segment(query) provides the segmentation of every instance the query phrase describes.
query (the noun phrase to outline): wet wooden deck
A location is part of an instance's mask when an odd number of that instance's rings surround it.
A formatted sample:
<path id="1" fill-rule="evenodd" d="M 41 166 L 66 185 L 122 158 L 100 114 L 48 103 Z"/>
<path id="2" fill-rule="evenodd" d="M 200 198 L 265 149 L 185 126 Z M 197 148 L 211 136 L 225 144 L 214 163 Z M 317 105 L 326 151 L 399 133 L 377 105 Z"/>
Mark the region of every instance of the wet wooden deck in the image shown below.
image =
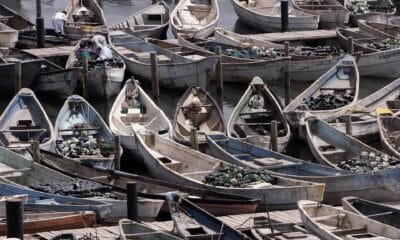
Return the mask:
<path id="1" fill-rule="evenodd" d="M 22 50 L 27 53 L 28 53 L 40 58 L 60 57 L 62 57 L 69 56 L 72 51 L 74 51 L 75 47 L 76 46 L 62 46 L 58 47 L 47 48 L 33 49 L 28 49 Z"/>

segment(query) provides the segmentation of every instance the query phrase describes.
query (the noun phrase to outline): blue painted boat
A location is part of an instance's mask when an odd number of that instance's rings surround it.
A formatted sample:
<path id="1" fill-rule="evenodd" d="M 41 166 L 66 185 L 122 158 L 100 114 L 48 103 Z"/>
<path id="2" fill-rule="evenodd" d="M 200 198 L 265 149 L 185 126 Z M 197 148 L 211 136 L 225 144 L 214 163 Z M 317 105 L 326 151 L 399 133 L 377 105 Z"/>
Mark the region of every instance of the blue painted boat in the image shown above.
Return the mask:
<path id="1" fill-rule="evenodd" d="M 378 171 L 368 172 L 353 172 L 308 162 L 279 153 L 247 143 L 239 139 L 232 138 L 219 134 L 211 134 L 206 137 L 209 145 L 208 153 L 215 157 L 237 165 L 263 169 L 275 175 L 312 182 L 325 183 L 324 202 L 332 204 L 341 204 L 341 198 L 351 195 L 374 201 L 396 201 L 400 200 L 400 185 L 396 178 L 400 175 L 400 168 L 396 168 Z"/>
<path id="2" fill-rule="evenodd" d="M 167 194 L 167 199 L 170 212 L 175 228 L 179 235 L 185 239 L 212 239 L 231 240 L 248 239 L 246 236 L 228 225 L 225 224 L 220 220 L 201 208 L 192 203 L 188 200 L 181 197 L 175 192 L 171 192 Z"/>

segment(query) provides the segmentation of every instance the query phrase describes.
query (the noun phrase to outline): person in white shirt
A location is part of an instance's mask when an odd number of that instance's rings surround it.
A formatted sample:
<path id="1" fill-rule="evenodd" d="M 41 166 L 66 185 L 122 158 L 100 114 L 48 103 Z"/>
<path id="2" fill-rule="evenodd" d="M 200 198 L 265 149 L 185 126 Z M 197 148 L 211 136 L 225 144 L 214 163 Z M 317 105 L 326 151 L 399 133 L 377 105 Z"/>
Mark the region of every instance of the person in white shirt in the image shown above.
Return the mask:
<path id="1" fill-rule="evenodd" d="M 57 36 L 59 35 L 63 35 L 64 33 L 64 26 L 66 19 L 66 11 L 61 11 L 63 12 L 58 12 L 53 16 L 52 21 L 53 28 Z"/>
<path id="2" fill-rule="evenodd" d="M 99 55 L 98 59 L 101 60 L 112 60 L 113 58 L 113 54 L 111 49 L 106 46 L 102 46 L 100 49 Z"/>

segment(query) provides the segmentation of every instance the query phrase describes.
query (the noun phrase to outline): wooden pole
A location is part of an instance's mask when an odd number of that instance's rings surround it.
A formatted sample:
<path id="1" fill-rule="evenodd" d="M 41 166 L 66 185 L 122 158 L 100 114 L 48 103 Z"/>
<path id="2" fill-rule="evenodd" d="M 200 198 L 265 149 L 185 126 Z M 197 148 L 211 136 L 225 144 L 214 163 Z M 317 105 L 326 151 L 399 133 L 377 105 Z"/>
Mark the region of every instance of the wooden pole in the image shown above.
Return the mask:
<path id="1" fill-rule="evenodd" d="M 39 163 L 41 162 L 41 158 L 40 149 L 39 142 L 37 141 L 33 141 L 32 146 L 33 157 L 33 161 Z"/>
<path id="2" fill-rule="evenodd" d="M 278 133 L 277 122 L 276 120 L 272 120 L 271 123 L 271 150 L 274 151 L 278 151 Z"/>
<path id="3" fill-rule="evenodd" d="M 83 57 L 82 80 L 83 96 L 85 99 L 89 99 L 89 89 L 88 85 L 89 79 L 89 68 L 88 57 L 86 56 Z"/>
<path id="4" fill-rule="evenodd" d="M 152 80 L 151 79 L 152 87 L 152 96 L 154 101 L 158 106 L 159 104 L 159 99 L 160 95 L 159 88 L 159 77 L 158 62 L 157 53 L 155 52 L 151 52 L 150 55 L 150 65 Z"/>
<path id="5" fill-rule="evenodd" d="M 291 62 L 289 61 L 288 65 L 284 74 L 285 86 L 284 84 L 285 94 L 285 104 L 286 106 L 290 104 L 291 99 L 290 92 L 291 84 L 290 79 L 291 81 L 290 70 L 291 70 L 290 67 Z M 285 57 L 289 57 L 290 55 L 290 45 L 288 41 L 285 41 L 284 44 L 284 51 Z"/>
<path id="6" fill-rule="evenodd" d="M 42 11 L 41 0 L 36 0 L 36 20 L 37 38 L 37 47 L 40 48 L 44 48 L 45 46 L 45 32 L 44 19 L 42 16 Z"/>
<path id="7" fill-rule="evenodd" d="M 120 137 L 119 135 L 115 135 L 114 138 L 114 169 L 119 171 L 120 169 L 121 152 L 120 143 Z"/>
<path id="8" fill-rule="evenodd" d="M 345 120 L 346 134 L 351 135 L 352 135 L 352 123 L 351 116 L 352 115 L 348 114 L 346 115 L 345 116 Z"/>
<path id="9" fill-rule="evenodd" d="M 23 204 L 21 199 L 19 199 L 13 198 L 15 199 L 10 199 L 6 200 L 6 216 L 7 234 L 7 238 L 18 238 L 22 240 L 24 239 L 23 232 L 24 234 L 23 225 L 23 220 L 22 216 L 23 210 Z"/>
<path id="10" fill-rule="evenodd" d="M 22 76 L 21 61 L 17 61 L 14 63 L 15 69 L 15 93 L 18 93 L 22 87 Z"/>
<path id="11" fill-rule="evenodd" d="M 191 127 L 191 144 L 192 148 L 197 150 L 199 149 L 198 146 L 198 136 L 197 129 L 193 124 Z"/>
<path id="12" fill-rule="evenodd" d="M 281 32 L 287 32 L 289 29 L 289 13 L 288 0 L 281 0 Z"/>
<path id="13" fill-rule="evenodd" d="M 351 37 L 348 37 L 348 54 L 354 55 L 354 50 L 353 37 L 349 36 Z"/>
<path id="14" fill-rule="evenodd" d="M 136 182 L 128 182 L 127 185 L 127 215 L 128 219 L 136 221 L 138 221 L 138 213 L 137 194 L 137 186 Z"/>
<path id="15" fill-rule="evenodd" d="M 218 47 L 215 47 L 215 53 L 218 57 L 219 55 L 219 59 L 216 66 L 215 73 L 216 71 L 215 77 L 216 75 L 217 94 L 218 98 L 218 104 L 222 112 L 223 110 L 223 80 L 222 61 L 222 51 L 220 46 L 216 46 Z"/>

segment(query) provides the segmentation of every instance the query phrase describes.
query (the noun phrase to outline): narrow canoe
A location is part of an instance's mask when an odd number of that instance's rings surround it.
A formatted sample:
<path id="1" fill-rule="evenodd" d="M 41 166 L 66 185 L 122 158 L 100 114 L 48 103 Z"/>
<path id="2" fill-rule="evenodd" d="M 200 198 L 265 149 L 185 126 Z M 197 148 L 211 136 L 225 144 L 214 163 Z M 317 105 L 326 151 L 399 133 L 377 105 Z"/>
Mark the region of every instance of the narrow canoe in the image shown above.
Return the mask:
<path id="1" fill-rule="evenodd" d="M 400 238 L 400 230 L 357 214 L 347 211 L 338 209 L 334 207 L 307 200 L 298 201 L 298 206 L 303 224 L 309 231 L 322 239 L 330 240 L 353 239 L 398 239 Z"/>
<path id="2" fill-rule="evenodd" d="M 363 20 L 359 20 L 358 22 L 358 26 L 361 32 L 371 35 L 376 37 L 385 39 L 386 38 L 393 38 L 400 39 L 400 26 L 391 24 L 389 23 L 375 22 Z"/>
<path id="3" fill-rule="evenodd" d="M 291 133 L 289 125 L 283 114 L 280 104 L 273 94 L 268 88 L 261 78 L 255 77 L 249 85 L 245 92 L 235 107 L 229 119 L 227 126 L 227 135 L 233 137 L 240 138 L 250 143 L 271 149 L 272 145 L 271 137 L 272 131 L 272 121 L 276 121 L 277 127 L 277 151 L 281 152 L 284 151 L 291 137 Z"/>
<path id="4" fill-rule="evenodd" d="M 364 54 L 377 52 L 380 51 L 376 49 L 369 46 L 369 43 L 373 43 L 380 40 L 379 38 L 369 35 L 360 32 L 343 29 L 338 28 L 337 30 L 336 28 L 336 32 L 338 39 L 338 40 L 342 48 L 344 48 L 347 52 L 348 48 L 348 38 L 351 37 L 353 38 L 354 52 L 360 51 Z"/>
<path id="5" fill-rule="evenodd" d="M 178 101 L 174 116 L 173 137 L 176 141 L 189 146 L 191 142 L 191 132 L 193 127 L 197 129 L 198 137 L 198 143 L 201 144 L 206 142 L 206 134 L 213 132 L 225 132 L 225 125 L 222 112 L 215 100 L 208 92 L 199 87 L 190 87 Z"/>
<path id="6" fill-rule="evenodd" d="M 381 145 L 384 151 L 388 153 L 389 155 L 394 156 L 398 158 L 400 158 L 399 140 L 400 120 L 399 116 L 398 115 L 390 114 L 377 114 L 377 120 Z"/>
<path id="7" fill-rule="evenodd" d="M 167 199 L 171 216 L 174 226 L 174 228 L 181 237 L 185 239 L 210 239 L 237 240 L 248 239 L 246 235 L 225 224 L 220 220 L 206 211 L 192 203 L 188 200 L 183 198 L 174 192 L 172 192 L 167 194 Z"/>
<path id="8" fill-rule="evenodd" d="M 167 4 L 163 1 L 156 1 L 155 3 L 145 8 L 115 24 L 109 28 L 113 30 L 117 29 L 127 31 L 131 34 L 142 39 L 148 38 L 165 39 L 169 25 L 169 8 Z"/>
<path id="9" fill-rule="evenodd" d="M 78 40 L 74 40 L 64 37 L 66 36 L 57 36 L 55 33 L 54 29 L 50 28 L 46 28 L 45 31 L 45 47 L 48 48 L 60 46 L 72 46 L 76 45 L 77 41 Z M 26 30 L 22 30 L 19 32 L 18 41 L 17 45 L 22 49 L 30 49 L 37 48 L 37 30 L 28 29 Z"/>
<path id="10" fill-rule="evenodd" d="M 176 237 L 167 233 L 156 230 L 155 230 L 144 225 L 128 219 L 122 219 L 119 221 L 120 239 L 122 240 L 126 240 L 147 239 L 168 240 L 177 240 L 182 239 L 177 237 Z"/>
<path id="11" fill-rule="evenodd" d="M 168 88 L 175 88 L 185 89 L 190 86 L 199 86 L 205 88 L 211 75 L 214 71 L 218 58 L 217 56 L 212 56 L 200 59 L 190 60 L 171 51 L 146 42 L 145 41 L 128 34 L 119 32 L 114 32 L 109 35 L 114 49 L 126 62 L 128 71 L 134 74 L 138 79 L 149 82 L 152 82 L 152 75 L 150 61 L 150 52 L 155 51 L 157 55 L 159 75 L 159 82 L 160 86 Z"/>
<path id="12" fill-rule="evenodd" d="M 342 203 L 343 209 L 357 214 L 365 216 L 369 218 L 383 223 L 394 227 L 400 229 L 400 209 L 396 208 L 382 204 L 366 200 L 355 197 L 346 197 L 342 199 Z"/>
<path id="13" fill-rule="evenodd" d="M 353 26 L 357 26 L 359 20 L 364 20 L 378 22 L 386 22 L 389 18 L 395 14 L 396 10 L 392 1 L 390 0 L 369 0 L 364 2 L 357 0 L 340 0 L 346 8 L 350 10 L 351 13 L 350 18 L 350 22 Z"/>
<path id="14" fill-rule="evenodd" d="M 113 105 L 109 114 L 109 123 L 112 134 L 120 136 L 121 145 L 130 152 L 137 152 L 137 142 L 131 129 L 132 125 L 138 128 L 144 128 L 155 132 L 166 137 L 171 138 L 172 136 L 172 126 L 170 121 L 163 111 L 159 108 L 140 86 L 138 81 L 134 79 L 130 79 L 126 81 L 125 86 L 124 86 L 115 100 Z M 129 101 L 133 101 L 134 105 L 129 107 Z M 133 98 L 127 101 L 127 96 Z"/>
<path id="15" fill-rule="evenodd" d="M 170 18 L 171 25 L 172 31 L 175 36 L 179 33 L 187 35 L 187 36 L 204 38 L 212 35 L 215 28 L 219 19 L 219 8 L 217 0 L 181 0 L 172 12 Z"/>

